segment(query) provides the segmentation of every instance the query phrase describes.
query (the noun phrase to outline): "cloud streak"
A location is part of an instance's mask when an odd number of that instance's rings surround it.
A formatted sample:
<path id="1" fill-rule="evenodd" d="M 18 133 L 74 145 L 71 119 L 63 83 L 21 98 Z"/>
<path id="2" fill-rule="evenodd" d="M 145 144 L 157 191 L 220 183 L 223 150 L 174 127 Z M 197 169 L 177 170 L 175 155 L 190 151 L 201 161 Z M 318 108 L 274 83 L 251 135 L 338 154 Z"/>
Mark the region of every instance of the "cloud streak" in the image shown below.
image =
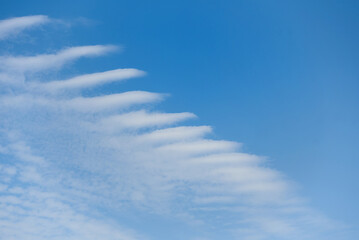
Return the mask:
<path id="1" fill-rule="evenodd" d="M 118 115 L 111 116 L 103 119 L 101 123 L 106 130 L 111 131 L 126 129 L 136 129 L 153 127 L 157 127 L 169 125 L 185 120 L 196 117 L 193 113 L 186 112 L 180 113 L 150 113 L 141 109 L 140 111 L 136 111 Z"/>
<path id="2" fill-rule="evenodd" d="M 129 92 L 100 96 L 88 98 L 80 97 L 65 101 L 65 104 L 70 108 L 75 109 L 79 111 L 90 112 L 95 112 L 103 110 L 111 110 L 115 109 L 128 107 L 135 104 L 139 104 L 148 103 L 161 100 L 163 97 L 163 95 L 149 92 L 141 91 L 132 91 Z"/>
<path id="3" fill-rule="evenodd" d="M 42 86 L 45 90 L 56 92 L 57 91 L 69 89 L 81 89 L 112 82 L 117 81 L 122 81 L 126 79 L 137 77 L 140 77 L 146 74 L 144 73 L 146 72 L 135 69 L 118 69 L 109 71 L 97 73 L 87 74 L 60 81 L 54 81 L 47 83 Z"/>
<path id="4" fill-rule="evenodd" d="M 12 18 L 0 21 L 0 40 L 4 40 L 5 39 L 13 36 L 17 34 L 26 29 L 41 25 L 42 25 L 49 22 L 50 21 L 48 17 L 43 15 L 36 15 L 32 16 L 29 16 Z"/>
<path id="5" fill-rule="evenodd" d="M 0 62 L 1 66 L 0 67 L 3 71 L 17 72 L 24 73 L 31 73 L 46 70 L 53 68 L 58 69 L 62 67 L 65 64 L 76 59 L 83 57 L 90 57 L 99 56 L 111 52 L 115 51 L 118 47 L 111 45 L 93 45 L 91 46 L 86 46 L 72 47 L 64 49 L 54 54 L 42 54 L 34 56 L 17 56 L 1 57 Z"/>

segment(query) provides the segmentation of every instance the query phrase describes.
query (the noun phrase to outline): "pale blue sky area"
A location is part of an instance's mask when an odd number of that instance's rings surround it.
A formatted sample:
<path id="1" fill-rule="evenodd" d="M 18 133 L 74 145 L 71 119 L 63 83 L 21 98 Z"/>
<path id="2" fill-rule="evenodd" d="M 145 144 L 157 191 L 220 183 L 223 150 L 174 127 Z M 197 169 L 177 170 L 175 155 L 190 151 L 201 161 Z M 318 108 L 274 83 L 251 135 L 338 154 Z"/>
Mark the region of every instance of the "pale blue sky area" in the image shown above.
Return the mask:
<path id="1" fill-rule="evenodd" d="M 146 76 L 129 80 L 124 83 L 113 83 L 84 91 L 82 96 L 92 96 L 127 91 L 137 90 L 171 94 L 164 101 L 150 108 L 166 112 L 193 112 L 199 117 L 189 124 L 200 125 L 209 125 L 213 127 L 212 139 L 223 139 L 243 143 L 243 152 L 267 157 L 269 167 L 281 172 L 297 187 L 296 194 L 308 201 L 307 205 L 329 218 L 347 225 L 349 229 L 345 239 L 358 239 L 359 219 L 359 64 L 359 2 L 354 0 L 240 1 L 206 1 L 192 0 L 170 1 L 121 0 L 117 1 L 68 1 L 25 1 L 0 1 L 0 19 L 40 14 L 48 16 L 56 21 L 24 34 L 25 38 L 17 38 L 0 43 L 0 55 L 15 54 L 30 55 L 57 50 L 65 47 L 100 44 L 112 44 L 121 46 L 121 51 L 95 60 L 91 58 L 81 60 L 61 71 L 51 72 L 51 78 L 62 79 L 80 74 L 106 71 L 117 68 L 136 68 L 147 72 Z M 174 220 L 167 220 L 168 215 L 153 215 L 141 207 L 135 207 L 119 219 L 122 224 L 152 239 L 194 239 L 180 232 L 202 237 L 196 239 L 232 239 L 233 235 L 218 230 L 192 225 L 179 224 Z M 210 226 L 216 226 L 218 219 L 238 219 L 231 213 L 190 213 L 208 219 Z M 326 239 L 325 234 L 320 239 Z"/>

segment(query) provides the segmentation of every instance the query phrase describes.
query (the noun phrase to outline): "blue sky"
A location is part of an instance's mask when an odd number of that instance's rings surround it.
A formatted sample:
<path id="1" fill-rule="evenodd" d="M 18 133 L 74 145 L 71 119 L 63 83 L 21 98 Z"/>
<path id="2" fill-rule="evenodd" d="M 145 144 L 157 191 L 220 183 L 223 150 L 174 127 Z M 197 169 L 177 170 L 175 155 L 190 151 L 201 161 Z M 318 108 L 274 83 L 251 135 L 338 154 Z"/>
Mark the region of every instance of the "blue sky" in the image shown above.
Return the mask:
<path id="1" fill-rule="evenodd" d="M 13 179 L 1 184 L 4 210 L 33 201 L 34 212 L 40 201 L 50 201 L 39 197 L 30 201 L 32 195 L 58 195 L 47 212 L 54 212 L 54 208 L 77 217 L 65 224 L 56 217 L 49 223 L 48 229 L 57 229 L 42 236 L 66 234 L 67 239 L 89 239 L 81 225 L 86 221 L 103 227 L 89 235 L 111 238 L 112 228 L 120 230 L 118 239 L 330 239 L 354 239 L 358 237 L 359 191 L 358 187 L 359 97 L 358 43 L 359 3 L 355 1 L 110 1 L 65 1 L 60 2 L 38 1 L 14 1 L 1 3 L 0 18 L 5 19 L 26 16 L 36 17 L 15 20 L 19 25 L 6 28 L 0 24 L 1 100 L 2 116 L 0 150 L 4 179 Z M 258 189 L 248 197 L 241 182 L 253 178 L 261 184 L 268 182 L 272 184 L 267 190 L 274 195 L 269 203 L 265 201 L 269 196 Z M 215 154 L 221 166 L 181 166 L 183 162 Z M 254 154 L 234 157 L 255 165 L 232 166 L 227 153 Z M 17 215 L 9 210 L 0 228 L 12 225 L 11 217 Z M 94 76 L 74 77 L 114 69 L 121 70 Z M 177 138 L 155 142 L 160 133 Z M 0 239 L 13 239 L 15 232 L 8 231 Z M 66 86 L 50 81 L 69 81 Z M 38 56 L 29 60 L 20 56 Z M 85 209 L 97 209 L 91 215 Z M 110 94 L 129 92 L 126 96 Z M 43 159 L 28 163 L 33 157 Z M 160 115 L 163 113 L 182 113 L 175 115 Z M 281 213 L 290 207 L 292 213 Z M 108 95 L 113 98 L 95 98 Z M 92 45 L 85 49 L 76 47 Z M 124 82 L 118 80 L 134 77 Z M 248 179 L 240 179 L 248 173 Z M 31 226 L 22 222 L 24 228 Z M 15 236 L 25 239 L 24 235 Z"/>

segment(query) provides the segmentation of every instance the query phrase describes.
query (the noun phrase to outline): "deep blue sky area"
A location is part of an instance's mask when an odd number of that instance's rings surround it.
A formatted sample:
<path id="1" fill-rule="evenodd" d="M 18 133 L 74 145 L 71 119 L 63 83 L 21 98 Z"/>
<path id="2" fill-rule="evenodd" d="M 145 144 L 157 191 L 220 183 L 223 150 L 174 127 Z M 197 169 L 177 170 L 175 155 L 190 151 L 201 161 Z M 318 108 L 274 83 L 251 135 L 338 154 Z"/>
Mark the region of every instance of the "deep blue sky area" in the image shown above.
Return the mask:
<path id="1" fill-rule="evenodd" d="M 200 118 L 193 123 L 214 126 L 214 138 L 238 141 L 244 143 L 244 151 L 268 157 L 270 166 L 281 171 L 298 185 L 300 194 L 308 199 L 312 207 L 334 219 L 358 226 L 359 203 L 359 66 L 359 1 L 342 0 L 252 1 L 201 1 L 197 0 L 163 1 L 128 0 L 112 1 L 38 1 L 0 0 L 0 19 L 29 15 L 43 14 L 53 18 L 72 22 L 72 27 L 66 26 L 66 22 L 39 34 L 30 42 L 22 42 L 25 50 L 31 45 L 35 52 L 47 52 L 55 50 L 62 46 L 70 46 L 94 44 L 114 44 L 123 46 L 122 53 L 107 56 L 100 60 L 87 59 L 70 66 L 65 73 L 70 75 L 109 70 L 118 67 L 132 67 L 147 71 L 147 76 L 119 84 L 113 84 L 102 89 L 104 93 L 116 90 L 144 90 L 172 94 L 169 98 L 158 106 L 161 110 L 170 112 L 187 111 L 193 112 Z M 12 44 L 8 44 L 9 48 L 0 51 L 17 51 L 22 54 L 21 49 L 11 49 Z M 58 38 L 54 39 L 54 34 L 58 34 Z"/>

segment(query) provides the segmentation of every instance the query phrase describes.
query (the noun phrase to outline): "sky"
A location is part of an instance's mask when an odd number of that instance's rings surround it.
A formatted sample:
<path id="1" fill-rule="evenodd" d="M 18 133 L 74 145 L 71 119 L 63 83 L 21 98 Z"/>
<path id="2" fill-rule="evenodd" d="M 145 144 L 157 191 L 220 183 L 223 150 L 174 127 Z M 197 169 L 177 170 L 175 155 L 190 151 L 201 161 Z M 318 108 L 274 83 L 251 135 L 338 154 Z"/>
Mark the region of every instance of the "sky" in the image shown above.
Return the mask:
<path id="1" fill-rule="evenodd" d="M 244 240 L 301 239 L 357 239 L 359 235 L 359 176 L 357 172 L 359 168 L 359 46 L 359 2 L 350 0 L 252 1 L 160 1 L 81 1 L 2 1 L 0 8 L 0 240 L 24 239 L 115 240 L 147 240 L 203 240 L 232 239 Z"/>

